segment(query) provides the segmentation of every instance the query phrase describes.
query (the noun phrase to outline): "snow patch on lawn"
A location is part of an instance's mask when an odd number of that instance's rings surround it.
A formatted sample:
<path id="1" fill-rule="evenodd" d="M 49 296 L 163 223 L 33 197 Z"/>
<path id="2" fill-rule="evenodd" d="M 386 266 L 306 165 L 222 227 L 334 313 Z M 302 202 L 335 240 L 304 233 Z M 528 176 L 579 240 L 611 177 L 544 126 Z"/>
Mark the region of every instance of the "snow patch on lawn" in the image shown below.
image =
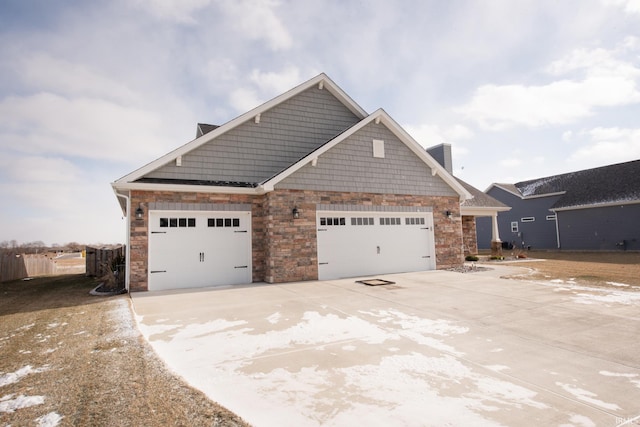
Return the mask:
<path id="1" fill-rule="evenodd" d="M 16 410 L 42 404 L 44 403 L 44 396 L 28 396 L 20 395 L 14 398 L 13 399 L 14 394 L 10 394 L 0 398 L 0 413 L 12 413 Z"/>
<path id="2" fill-rule="evenodd" d="M 576 303 L 588 305 L 604 303 L 608 304 L 640 305 L 640 293 L 631 291 L 607 289 L 578 285 L 574 282 L 566 282 L 560 279 L 546 281 L 548 282 L 536 281 L 535 283 L 546 286 L 553 286 L 555 292 L 568 292 L 572 293 L 571 299 Z M 620 287 L 628 286 L 628 285 L 611 282 L 607 282 L 608 284 Z M 570 286 L 557 286 L 560 284 L 568 285 Z"/>
<path id="3" fill-rule="evenodd" d="M 54 427 L 58 426 L 63 417 L 55 412 L 51 412 L 47 414 L 40 417 L 36 418 L 37 427 Z"/>
<path id="4" fill-rule="evenodd" d="M 4 374 L 0 376 L 0 387 L 15 383 L 19 381 L 24 377 L 30 374 L 43 372 L 49 369 L 48 365 L 38 368 L 33 368 L 31 365 L 27 365 L 14 372 Z"/>

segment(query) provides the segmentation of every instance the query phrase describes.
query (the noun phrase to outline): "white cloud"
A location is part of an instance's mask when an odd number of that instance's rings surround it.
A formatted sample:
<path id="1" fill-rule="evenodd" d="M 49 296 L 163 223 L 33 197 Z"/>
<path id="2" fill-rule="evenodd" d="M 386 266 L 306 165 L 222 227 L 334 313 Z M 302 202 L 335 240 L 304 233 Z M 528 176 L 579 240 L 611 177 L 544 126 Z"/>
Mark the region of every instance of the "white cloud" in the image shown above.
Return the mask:
<path id="1" fill-rule="evenodd" d="M 578 48 L 565 57 L 550 64 L 547 68 L 548 73 L 559 76 L 579 72 L 584 75 L 579 78 L 564 79 L 541 85 L 522 85 L 518 84 L 504 85 L 486 84 L 476 90 L 470 102 L 456 110 L 476 122 L 483 128 L 489 130 L 502 130 L 515 126 L 537 127 L 554 124 L 570 123 L 593 114 L 597 108 L 619 106 L 640 102 L 640 92 L 638 85 L 640 70 L 632 62 L 615 58 L 620 52 L 616 49 L 609 51 L 602 49 L 585 50 Z M 628 38 L 623 45 L 625 51 L 632 45 Z"/>
<path id="2" fill-rule="evenodd" d="M 299 68 L 294 66 L 290 66 L 279 72 L 263 72 L 258 69 L 251 70 L 250 80 L 260 87 L 263 91 L 272 93 L 277 95 L 285 92 L 303 82 Z"/>
<path id="3" fill-rule="evenodd" d="M 135 5 L 141 9 L 158 18 L 169 21 L 185 24 L 196 24 L 196 20 L 193 16 L 194 13 L 208 5 L 211 0 L 135 0 Z"/>
<path id="4" fill-rule="evenodd" d="M 56 153 L 60 155 L 136 163 L 149 160 L 151 156 L 161 155 L 166 148 L 176 141 L 168 141 L 162 119 L 152 111 L 119 105 L 103 99 L 85 98 L 67 98 L 49 93 L 40 93 L 23 97 L 8 97 L 0 102 L 0 136 L 5 146 L 15 150 L 33 153 Z"/>
<path id="5" fill-rule="evenodd" d="M 569 156 L 568 161 L 575 164 L 588 165 L 584 167 L 597 166 L 605 164 L 612 164 L 627 161 L 631 158 L 636 159 L 640 159 L 640 129 L 633 129 L 613 127 L 609 128 L 599 127 L 580 133 L 587 138 L 586 144 Z"/>
<path id="6" fill-rule="evenodd" d="M 609 5 L 621 7 L 626 13 L 633 14 L 640 14 L 640 0 L 602 0 L 604 4 Z"/>
<path id="7" fill-rule="evenodd" d="M 244 88 L 240 88 L 231 92 L 229 101 L 232 106 L 238 111 L 242 113 L 246 112 L 258 106 L 264 102 L 260 99 L 255 91 L 251 89 Z"/>
<path id="8" fill-rule="evenodd" d="M 466 127 L 458 124 L 446 127 L 438 125 L 426 124 L 420 125 L 407 125 L 403 127 L 416 141 L 426 148 L 443 143 L 450 143 L 459 141 L 472 139 L 474 133 Z"/>
<path id="9" fill-rule="evenodd" d="M 518 158 L 508 158 L 500 161 L 500 165 L 507 168 L 514 168 L 518 167 L 522 165 L 522 160 Z"/>
<path id="10" fill-rule="evenodd" d="M 247 37 L 253 40 L 264 40 L 273 51 L 286 50 L 292 47 L 293 41 L 291 36 L 278 17 L 276 11 L 280 5 L 279 1 L 269 0 L 226 0 L 221 2 L 221 6 L 228 16 L 226 17 L 234 24 L 233 26 L 237 31 L 237 37 Z"/>

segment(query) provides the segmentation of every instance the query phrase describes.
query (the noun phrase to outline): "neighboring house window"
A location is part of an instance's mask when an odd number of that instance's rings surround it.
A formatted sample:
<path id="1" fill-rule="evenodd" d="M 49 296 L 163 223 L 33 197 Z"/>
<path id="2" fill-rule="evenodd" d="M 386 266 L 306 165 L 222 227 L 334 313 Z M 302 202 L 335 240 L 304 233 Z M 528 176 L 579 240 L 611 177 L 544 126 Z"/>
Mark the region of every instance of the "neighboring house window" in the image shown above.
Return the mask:
<path id="1" fill-rule="evenodd" d="M 511 231 L 514 232 L 514 233 L 519 231 L 518 228 L 518 223 L 517 221 L 513 221 L 512 223 L 511 221 Z"/>
<path id="2" fill-rule="evenodd" d="M 557 220 L 556 219 L 556 215 L 547 215 L 546 218 L 546 220 L 553 221 Z"/>
<path id="3" fill-rule="evenodd" d="M 521 217 L 521 222 L 533 222 L 535 221 L 535 217 L 523 217 L 522 219 Z"/>

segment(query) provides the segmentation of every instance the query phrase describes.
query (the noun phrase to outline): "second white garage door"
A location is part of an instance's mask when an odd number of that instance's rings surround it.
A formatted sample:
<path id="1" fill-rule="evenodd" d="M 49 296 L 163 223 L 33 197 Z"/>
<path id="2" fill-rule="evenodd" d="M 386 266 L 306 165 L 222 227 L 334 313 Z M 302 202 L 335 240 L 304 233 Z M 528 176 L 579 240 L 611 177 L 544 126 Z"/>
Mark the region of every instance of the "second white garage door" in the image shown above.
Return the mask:
<path id="1" fill-rule="evenodd" d="M 435 251 L 432 213 L 421 212 L 405 213 L 355 212 L 317 212 L 318 266 L 320 280 L 403 272 L 420 271 L 435 269 Z"/>
<path id="2" fill-rule="evenodd" d="M 251 252 L 251 212 L 183 211 L 149 211 L 149 259 L 148 290 L 157 290 L 251 283 L 252 279 Z"/>

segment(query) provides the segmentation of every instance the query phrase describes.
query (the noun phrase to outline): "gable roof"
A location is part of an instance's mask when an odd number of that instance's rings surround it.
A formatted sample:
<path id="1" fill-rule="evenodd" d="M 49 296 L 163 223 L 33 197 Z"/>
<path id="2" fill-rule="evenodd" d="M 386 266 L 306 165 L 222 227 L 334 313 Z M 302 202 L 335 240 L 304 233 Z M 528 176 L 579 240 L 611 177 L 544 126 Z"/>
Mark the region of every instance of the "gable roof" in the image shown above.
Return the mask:
<path id="1" fill-rule="evenodd" d="M 621 203 L 640 203 L 640 160 L 633 161 L 540 178 L 519 182 L 515 184 L 492 184 L 487 191 L 494 186 L 509 192 L 523 199 L 561 195 L 550 210 L 563 210 L 584 207 L 591 207 Z"/>
<path id="2" fill-rule="evenodd" d="M 368 114 L 325 74 L 321 73 L 317 76 L 278 96 L 216 128 L 206 133 L 192 141 L 176 149 L 115 181 L 113 186 L 124 188 L 130 183 L 142 178 L 148 173 L 173 161 L 177 158 L 212 141 L 221 135 L 252 119 L 259 121 L 261 114 L 314 86 L 327 90 L 334 96 L 359 119 L 365 118 Z"/>
<path id="3" fill-rule="evenodd" d="M 378 109 L 373 113 L 312 152 L 302 158 L 297 162 L 263 183 L 268 192 L 277 184 L 307 164 L 312 162 L 326 152 L 363 128 L 368 124 L 374 122 L 383 124 L 403 143 L 419 158 L 430 168 L 433 176 L 437 175 L 441 178 L 456 192 L 460 195 L 462 201 L 472 197 L 465 187 L 458 182 L 448 171 L 426 152 L 420 144 L 416 141 L 394 120 L 382 109 Z"/>
<path id="4" fill-rule="evenodd" d="M 203 129 L 208 125 L 198 124 L 198 130 L 201 136 L 135 171 L 111 183 L 115 191 L 136 189 L 145 190 L 156 190 L 165 185 L 164 189 L 179 191 L 219 192 L 232 193 L 260 193 L 272 191 L 276 184 L 358 131 L 371 122 L 382 123 L 419 158 L 430 168 L 433 176 L 438 175 L 464 200 L 473 196 L 461 184 L 435 160 L 403 129 L 382 108 L 369 115 L 330 79 L 325 74 L 321 74 L 219 127 Z M 197 149 L 236 129 L 241 125 L 250 122 L 260 123 L 261 115 L 315 86 L 319 89 L 325 89 L 335 97 L 355 118 L 355 123 L 315 148 L 311 151 L 300 152 L 300 157 L 284 162 L 281 169 L 274 171 L 273 175 L 252 181 L 213 181 L 197 179 L 167 179 L 146 176 Z"/>

